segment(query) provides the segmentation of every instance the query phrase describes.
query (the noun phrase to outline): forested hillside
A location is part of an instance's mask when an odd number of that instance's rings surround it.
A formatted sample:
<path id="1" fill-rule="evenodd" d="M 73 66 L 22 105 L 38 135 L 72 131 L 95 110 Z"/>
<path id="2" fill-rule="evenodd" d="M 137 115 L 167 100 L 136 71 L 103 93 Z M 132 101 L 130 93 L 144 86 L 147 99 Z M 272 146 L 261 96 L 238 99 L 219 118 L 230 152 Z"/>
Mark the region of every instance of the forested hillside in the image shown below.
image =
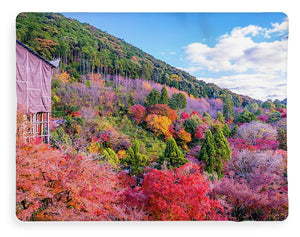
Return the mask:
<path id="1" fill-rule="evenodd" d="M 239 96 L 221 90 L 215 86 L 199 82 L 187 74 L 164 63 L 118 39 L 94 28 L 58 14 L 36 13 L 21 13 L 17 19 L 17 37 L 48 59 L 59 56 L 62 60 L 60 68 L 53 73 L 51 88 L 50 142 L 45 144 L 42 137 L 24 138 L 24 134 L 31 130 L 31 124 L 24 121 L 26 117 L 19 109 L 17 121 L 16 172 L 16 214 L 19 219 L 25 221 L 93 221 L 97 220 L 116 221 L 180 221 L 225 220 L 238 221 L 253 220 L 257 221 L 284 220 L 288 215 L 287 148 L 287 106 L 278 100 L 261 103 L 246 103 L 242 107 Z"/>
<path id="2" fill-rule="evenodd" d="M 91 73 L 112 74 L 119 74 L 125 77 L 134 78 L 141 78 L 144 80 L 151 80 L 186 92 L 194 97 L 217 98 L 222 94 L 229 93 L 232 97 L 235 106 L 245 105 L 251 102 L 259 102 L 249 97 L 235 94 L 226 89 L 222 89 L 213 84 L 208 84 L 203 81 L 197 79 L 186 72 L 176 68 L 127 43 L 123 40 L 115 37 L 86 23 L 81 23 L 73 19 L 67 18 L 60 14 L 50 13 L 20 13 L 16 18 L 17 39 L 31 48 L 47 59 L 50 60 L 57 57 L 61 58 L 61 63 L 60 67 L 70 73 L 75 80 L 80 80 L 80 75 Z"/>

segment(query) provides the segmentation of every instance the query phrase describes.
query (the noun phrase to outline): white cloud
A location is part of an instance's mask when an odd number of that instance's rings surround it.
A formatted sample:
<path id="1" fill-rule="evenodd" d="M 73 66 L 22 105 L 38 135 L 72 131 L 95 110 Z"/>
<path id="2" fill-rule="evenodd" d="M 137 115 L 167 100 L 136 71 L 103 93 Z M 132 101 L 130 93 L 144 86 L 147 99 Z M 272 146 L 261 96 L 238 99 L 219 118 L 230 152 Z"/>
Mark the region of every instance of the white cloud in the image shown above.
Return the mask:
<path id="1" fill-rule="evenodd" d="M 236 67 L 243 66 L 248 69 L 253 69 L 260 72 L 273 72 L 277 71 L 282 72 L 286 72 L 287 68 L 286 62 L 287 56 L 287 40 L 282 40 L 284 41 L 264 42 L 260 43 L 250 48 L 244 50 L 244 55 L 236 61 Z"/>
<path id="2" fill-rule="evenodd" d="M 250 37 L 244 36 L 249 34 L 256 35 L 262 29 L 251 25 L 244 28 L 234 28 L 231 35 L 224 35 L 214 47 L 210 47 L 205 44 L 198 42 L 187 45 L 184 49 L 186 55 L 186 59 L 190 62 L 190 67 L 204 67 L 211 71 L 217 72 L 224 71 L 245 72 L 248 70 L 255 70 L 261 72 L 286 71 L 287 41 L 285 40 L 279 41 L 255 43 Z"/>
<path id="3" fill-rule="evenodd" d="M 203 43 L 197 42 L 188 45 L 183 49 L 186 55 L 186 59 L 191 63 L 190 67 L 198 67 L 203 66 L 207 68 L 208 70 L 217 72 L 222 71 L 227 71 L 231 70 L 237 72 L 245 72 L 250 69 L 262 72 L 270 71 L 274 70 L 279 71 L 286 71 L 286 62 L 287 44 L 286 37 L 283 37 L 281 41 L 255 43 L 251 37 L 254 37 L 260 34 L 266 37 L 270 37 L 270 34 L 276 33 L 282 35 L 288 31 L 288 21 L 287 17 L 281 24 L 277 23 L 272 23 L 270 28 L 263 28 L 258 26 L 252 25 L 243 28 L 239 27 L 235 27 L 230 34 L 225 34 L 220 37 L 217 44 L 213 47 L 210 47 Z"/>
<path id="4" fill-rule="evenodd" d="M 285 76 L 278 73 L 256 73 L 252 74 L 239 74 L 228 76 L 224 76 L 217 78 L 199 78 L 197 79 L 205 81 L 209 83 L 213 83 L 223 88 L 227 88 L 236 93 L 250 96 L 250 97 L 262 100 L 272 99 L 276 98 L 283 99 L 287 97 L 286 92 L 286 83 Z"/>
<path id="5" fill-rule="evenodd" d="M 251 34 L 251 36 L 255 36 L 257 35 L 264 30 L 262 27 L 257 26 L 253 25 L 249 25 L 249 26 L 243 28 L 237 27 L 232 30 L 231 35 L 241 35 L 245 36 Z"/>
<path id="6" fill-rule="evenodd" d="M 286 37 L 282 37 L 281 41 L 255 42 L 252 38 L 257 36 L 266 37 L 271 37 L 271 35 L 286 35 L 288 28 L 288 22 L 286 18 L 281 24 L 277 23 L 272 23 L 270 28 L 263 28 L 258 26 L 252 25 L 243 28 L 239 27 L 235 27 L 230 34 L 224 34 L 219 38 L 217 43 L 214 47 L 210 47 L 204 43 L 196 42 L 188 45 L 184 47 L 184 51 L 188 65 L 185 70 L 192 73 L 199 72 L 206 70 L 213 72 L 225 72 L 238 73 L 237 75 L 229 76 L 224 76 L 217 79 L 207 78 L 202 80 L 214 83 L 222 87 L 230 89 L 239 93 L 248 95 L 257 98 L 262 99 L 275 94 L 280 98 L 285 97 L 285 78 L 278 75 L 285 75 L 287 68 L 287 42 Z M 270 93 L 271 89 L 274 92 Z M 282 81 L 284 79 L 284 84 Z"/>
<path id="7" fill-rule="evenodd" d="M 270 34 L 277 33 L 278 35 L 282 35 L 288 31 L 289 24 L 288 22 L 288 18 L 285 18 L 285 19 L 281 24 L 277 23 L 271 23 L 272 27 L 271 29 L 266 29 L 265 32 L 265 37 L 269 38 L 271 37 Z"/>

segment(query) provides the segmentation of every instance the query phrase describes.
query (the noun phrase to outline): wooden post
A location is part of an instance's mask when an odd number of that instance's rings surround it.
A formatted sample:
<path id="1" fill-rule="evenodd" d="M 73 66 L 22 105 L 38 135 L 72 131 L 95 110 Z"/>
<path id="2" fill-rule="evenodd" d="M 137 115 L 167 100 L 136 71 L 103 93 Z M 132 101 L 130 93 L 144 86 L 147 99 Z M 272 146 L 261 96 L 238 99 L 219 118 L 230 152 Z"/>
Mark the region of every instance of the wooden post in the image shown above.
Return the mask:
<path id="1" fill-rule="evenodd" d="M 44 118 L 43 120 L 44 114 L 45 113 L 41 113 L 41 122 L 40 127 L 41 139 L 43 135 L 43 129 L 44 125 L 43 127 Z"/>
<path id="2" fill-rule="evenodd" d="M 50 114 L 48 111 L 47 116 L 47 143 L 49 143 L 50 130 L 50 126 L 48 125 L 50 125 L 49 118 L 49 114 Z"/>

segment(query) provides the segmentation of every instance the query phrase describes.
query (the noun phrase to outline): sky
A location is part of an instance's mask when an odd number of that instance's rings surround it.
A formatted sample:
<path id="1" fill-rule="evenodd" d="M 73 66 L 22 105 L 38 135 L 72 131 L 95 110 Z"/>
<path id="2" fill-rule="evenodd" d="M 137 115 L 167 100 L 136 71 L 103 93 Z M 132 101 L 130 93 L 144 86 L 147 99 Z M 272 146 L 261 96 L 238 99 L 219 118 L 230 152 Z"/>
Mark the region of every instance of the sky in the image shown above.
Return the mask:
<path id="1" fill-rule="evenodd" d="M 288 34 L 288 17 L 283 13 L 62 13 L 67 17 L 73 18 L 86 23 L 124 40 L 159 59 L 188 72 L 200 80 L 218 85 L 222 88 L 227 88 L 236 93 L 250 96 L 256 99 L 265 100 L 286 99 L 287 50 Z"/>

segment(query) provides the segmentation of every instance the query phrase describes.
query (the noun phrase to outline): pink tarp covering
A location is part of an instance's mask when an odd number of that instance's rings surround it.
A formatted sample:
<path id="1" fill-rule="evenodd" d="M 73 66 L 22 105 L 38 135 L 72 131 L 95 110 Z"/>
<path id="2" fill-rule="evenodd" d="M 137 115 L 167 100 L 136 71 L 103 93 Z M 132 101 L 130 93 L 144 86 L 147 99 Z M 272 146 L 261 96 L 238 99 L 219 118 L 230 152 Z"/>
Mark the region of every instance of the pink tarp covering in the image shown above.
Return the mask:
<path id="1" fill-rule="evenodd" d="M 18 106 L 26 110 L 27 113 L 46 112 L 51 112 L 51 84 L 52 70 L 51 66 L 41 59 L 29 51 L 21 45 L 17 43 L 16 46 L 16 66 L 17 100 Z"/>

